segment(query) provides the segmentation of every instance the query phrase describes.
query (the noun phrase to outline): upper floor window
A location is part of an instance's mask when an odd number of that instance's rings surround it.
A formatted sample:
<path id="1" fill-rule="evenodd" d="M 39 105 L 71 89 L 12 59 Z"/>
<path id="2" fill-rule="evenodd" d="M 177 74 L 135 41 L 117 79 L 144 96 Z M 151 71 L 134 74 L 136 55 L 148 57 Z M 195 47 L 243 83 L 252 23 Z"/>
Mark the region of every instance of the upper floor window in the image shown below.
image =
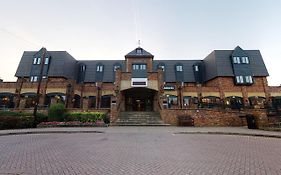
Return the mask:
<path id="1" fill-rule="evenodd" d="M 194 69 L 197 73 L 199 71 L 199 67 L 200 66 L 196 65 L 195 64 Z"/>
<path id="2" fill-rule="evenodd" d="M 244 83 L 243 78 L 243 76 L 236 76 L 236 82 L 240 84 Z"/>
<path id="3" fill-rule="evenodd" d="M 247 57 L 242 57 L 241 60 L 241 62 L 245 64 L 249 64 L 249 58 Z"/>
<path id="4" fill-rule="evenodd" d="M 45 59 L 45 63 L 43 64 L 48 65 L 49 63 L 49 57 L 46 57 Z"/>
<path id="5" fill-rule="evenodd" d="M 96 71 L 99 72 L 103 72 L 103 65 L 98 65 Z"/>
<path id="6" fill-rule="evenodd" d="M 138 70 L 139 69 L 139 65 L 137 64 L 133 64 L 133 70 Z"/>
<path id="7" fill-rule="evenodd" d="M 120 65 L 115 65 L 113 69 L 114 71 L 114 72 L 118 69 L 120 69 Z"/>
<path id="8" fill-rule="evenodd" d="M 233 57 L 233 63 L 238 64 L 240 64 L 240 57 Z"/>
<path id="9" fill-rule="evenodd" d="M 37 82 L 38 80 L 38 76 L 31 76 L 30 78 L 30 82 Z"/>
<path id="10" fill-rule="evenodd" d="M 146 70 L 146 66 L 147 65 L 144 64 L 140 65 L 140 70 Z"/>
<path id="11" fill-rule="evenodd" d="M 81 65 L 80 67 L 80 71 L 83 72 L 85 72 L 86 68 L 86 65 Z"/>
<path id="12" fill-rule="evenodd" d="M 137 49 L 137 51 L 136 49 L 137 55 L 141 55 L 142 54 L 142 50 L 141 49 Z"/>
<path id="13" fill-rule="evenodd" d="M 245 79 L 246 83 L 251 83 L 252 85 L 253 81 L 252 76 L 245 76 Z"/>
<path id="14" fill-rule="evenodd" d="M 166 66 L 162 65 L 157 66 L 161 69 L 163 70 L 161 71 L 165 71 L 165 67 Z"/>
<path id="15" fill-rule="evenodd" d="M 183 71 L 183 67 L 181 65 L 177 65 L 176 68 L 177 73 L 178 72 L 182 72 Z"/>
<path id="16" fill-rule="evenodd" d="M 33 64 L 39 64 L 37 65 L 41 64 L 41 58 L 39 57 L 35 57 L 33 60 Z"/>

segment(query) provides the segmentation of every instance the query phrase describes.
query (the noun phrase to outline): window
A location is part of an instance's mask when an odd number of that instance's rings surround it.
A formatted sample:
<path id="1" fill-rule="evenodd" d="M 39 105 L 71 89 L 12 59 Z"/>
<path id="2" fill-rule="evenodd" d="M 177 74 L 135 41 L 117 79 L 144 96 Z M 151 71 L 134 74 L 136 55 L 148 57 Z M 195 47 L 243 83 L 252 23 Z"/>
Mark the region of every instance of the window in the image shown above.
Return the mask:
<path id="1" fill-rule="evenodd" d="M 243 80 L 243 76 L 236 76 L 236 82 L 240 84 L 244 82 Z"/>
<path id="2" fill-rule="evenodd" d="M 33 64 L 37 64 L 37 58 L 35 58 L 37 57 L 33 58 Z"/>
<path id="3" fill-rule="evenodd" d="M 240 57 L 233 57 L 233 63 L 238 64 L 240 64 Z"/>
<path id="4" fill-rule="evenodd" d="M 103 66 L 102 65 L 98 65 L 96 71 L 99 72 L 103 72 Z"/>
<path id="5" fill-rule="evenodd" d="M 37 63 L 38 65 L 41 64 L 41 58 L 39 56 L 37 59 Z"/>
<path id="6" fill-rule="evenodd" d="M 165 67 L 166 66 L 162 65 L 157 66 L 162 69 L 164 71 L 165 71 Z"/>
<path id="7" fill-rule="evenodd" d="M 249 60 L 248 57 L 242 57 L 241 60 L 242 58 L 242 63 L 247 64 L 249 64 Z"/>
<path id="8" fill-rule="evenodd" d="M 144 64 L 142 65 L 140 65 L 140 70 L 146 70 L 146 65 Z"/>
<path id="9" fill-rule="evenodd" d="M 245 76 L 245 79 L 246 83 L 253 83 L 253 81 L 252 76 Z"/>
<path id="10" fill-rule="evenodd" d="M 114 69 L 114 73 L 117 69 L 120 69 L 120 66 L 119 65 L 115 65 L 113 69 Z"/>
<path id="11" fill-rule="evenodd" d="M 30 78 L 30 82 L 37 82 L 38 80 L 38 76 L 31 76 Z"/>
<path id="12" fill-rule="evenodd" d="M 196 65 L 195 64 L 194 69 L 197 73 L 199 71 L 199 67 Z"/>
<path id="13" fill-rule="evenodd" d="M 46 57 L 45 59 L 45 63 L 43 64 L 48 65 L 49 63 L 49 57 Z"/>
<path id="14" fill-rule="evenodd" d="M 142 54 L 142 50 L 141 49 L 137 49 L 137 51 L 136 49 L 137 55 L 141 55 Z"/>
<path id="15" fill-rule="evenodd" d="M 86 68 L 86 66 L 85 65 L 81 65 L 80 70 L 81 72 L 85 72 Z"/>
<path id="16" fill-rule="evenodd" d="M 183 69 L 181 65 L 177 65 L 179 66 L 176 66 L 176 71 L 178 72 L 182 72 L 183 70 Z"/>

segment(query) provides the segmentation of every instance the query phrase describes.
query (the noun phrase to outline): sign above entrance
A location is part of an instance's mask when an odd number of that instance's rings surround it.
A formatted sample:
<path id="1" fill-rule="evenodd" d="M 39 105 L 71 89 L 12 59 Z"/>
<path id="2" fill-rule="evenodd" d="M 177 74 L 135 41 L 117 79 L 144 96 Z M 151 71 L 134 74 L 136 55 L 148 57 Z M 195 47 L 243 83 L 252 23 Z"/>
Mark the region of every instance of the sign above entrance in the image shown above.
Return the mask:
<path id="1" fill-rule="evenodd" d="M 163 89 L 166 90 L 175 90 L 175 86 L 171 85 L 164 85 Z"/>
<path id="2" fill-rule="evenodd" d="M 131 81 L 131 86 L 134 87 L 147 87 L 147 78 L 132 78 Z"/>

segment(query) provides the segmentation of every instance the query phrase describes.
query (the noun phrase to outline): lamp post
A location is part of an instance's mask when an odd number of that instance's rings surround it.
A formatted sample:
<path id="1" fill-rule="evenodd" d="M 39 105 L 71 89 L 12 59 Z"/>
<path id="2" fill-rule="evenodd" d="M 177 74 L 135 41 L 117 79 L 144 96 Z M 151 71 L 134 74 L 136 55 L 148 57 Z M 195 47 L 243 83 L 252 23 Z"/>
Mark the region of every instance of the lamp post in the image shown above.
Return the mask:
<path id="1" fill-rule="evenodd" d="M 34 119 L 33 123 L 33 127 L 36 128 L 37 122 L 37 113 L 39 101 L 40 95 L 40 91 L 42 79 L 43 71 L 44 66 L 45 62 L 46 48 L 43 47 L 41 50 L 42 50 L 42 62 L 40 64 L 40 73 L 38 79 L 38 83 L 36 97 L 34 109 L 33 113 Z"/>

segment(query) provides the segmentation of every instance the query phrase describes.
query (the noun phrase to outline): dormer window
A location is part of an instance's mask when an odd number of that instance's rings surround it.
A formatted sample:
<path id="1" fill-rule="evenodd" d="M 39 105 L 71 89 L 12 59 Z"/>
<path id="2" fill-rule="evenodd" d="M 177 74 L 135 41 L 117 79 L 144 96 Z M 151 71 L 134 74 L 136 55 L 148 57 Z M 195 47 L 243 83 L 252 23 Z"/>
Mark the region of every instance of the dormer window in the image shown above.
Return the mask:
<path id="1" fill-rule="evenodd" d="M 165 66 L 163 65 L 159 65 L 159 68 L 163 70 L 161 71 L 165 71 Z"/>
<path id="2" fill-rule="evenodd" d="M 141 55 L 142 53 L 142 49 L 139 48 L 137 49 L 136 50 L 137 55 Z"/>
<path id="3" fill-rule="evenodd" d="M 240 57 L 235 57 L 237 56 L 233 57 L 233 63 L 238 64 L 240 64 Z"/>
<path id="4" fill-rule="evenodd" d="M 249 58 L 247 57 L 242 57 L 241 59 L 242 63 L 247 64 L 249 64 Z"/>
<path id="5" fill-rule="evenodd" d="M 176 68 L 177 73 L 178 72 L 182 72 L 183 71 L 183 67 L 181 65 L 177 65 Z"/>
<path id="6" fill-rule="evenodd" d="M 38 80 L 38 76 L 31 76 L 30 78 L 30 82 L 37 82 Z"/>
<path id="7" fill-rule="evenodd" d="M 120 66 L 119 65 L 115 65 L 114 68 L 114 72 L 118 69 L 120 69 Z"/>
<path id="8" fill-rule="evenodd" d="M 246 83 L 248 83 L 252 84 L 253 82 L 252 76 L 245 76 Z"/>
<path id="9" fill-rule="evenodd" d="M 81 72 L 85 72 L 86 70 L 86 65 L 81 65 L 80 70 Z"/>
<path id="10" fill-rule="evenodd" d="M 99 72 L 103 72 L 103 65 L 98 65 L 96 71 Z"/>
<path id="11" fill-rule="evenodd" d="M 39 57 L 35 57 L 33 60 L 33 64 L 37 64 L 37 65 L 41 64 L 41 58 Z"/>
<path id="12" fill-rule="evenodd" d="M 48 65 L 49 63 L 49 57 L 46 57 L 45 59 L 45 63 L 43 64 Z"/>
<path id="13" fill-rule="evenodd" d="M 236 76 L 236 83 L 241 84 L 243 84 L 244 83 L 243 78 L 243 76 Z"/>
<path id="14" fill-rule="evenodd" d="M 195 64 L 194 69 L 197 73 L 199 71 L 199 67 L 200 66 L 196 65 Z"/>

